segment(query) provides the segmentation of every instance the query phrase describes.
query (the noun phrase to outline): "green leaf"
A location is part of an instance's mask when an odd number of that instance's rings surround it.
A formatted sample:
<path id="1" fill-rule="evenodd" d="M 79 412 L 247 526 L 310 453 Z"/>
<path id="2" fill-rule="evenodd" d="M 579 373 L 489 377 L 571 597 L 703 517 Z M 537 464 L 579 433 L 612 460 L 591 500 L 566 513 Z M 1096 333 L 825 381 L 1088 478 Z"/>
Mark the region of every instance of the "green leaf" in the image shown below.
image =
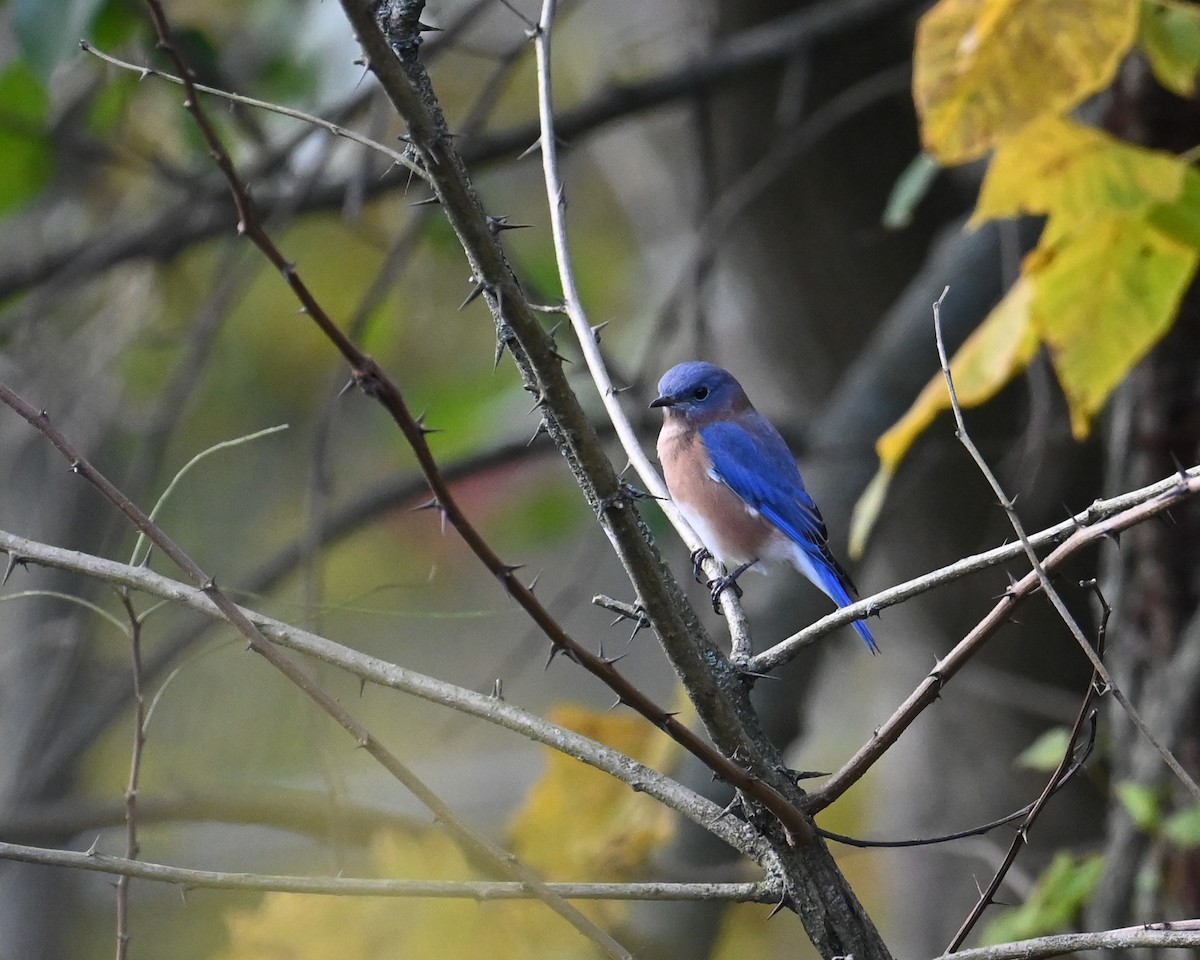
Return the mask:
<path id="1" fill-rule="evenodd" d="M 1141 11 L 1138 42 L 1147 56 L 1156 79 L 1166 88 L 1184 97 L 1190 97 L 1195 93 L 1197 76 L 1200 71 L 1200 7 L 1193 3 L 1176 0 L 1144 0 Z"/>
<path id="2" fill-rule="evenodd" d="M 14 0 L 13 19 L 16 37 L 23 57 L 43 84 L 47 84 L 54 70 L 63 59 L 79 51 L 78 42 L 87 32 L 102 0 Z"/>
<path id="3" fill-rule="evenodd" d="M 889 196 L 882 218 L 882 224 L 888 229 L 902 229 L 910 224 L 915 209 L 928 192 L 942 167 L 929 153 L 921 152 L 909 163 L 897 179 Z"/>
<path id="4" fill-rule="evenodd" d="M 1070 730 L 1065 727 L 1057 727 L 1044 732 L 1016 758 L 1016 764 L 1022 768 L 1048 772 L 1056 770 L 1070 746 Z"/>
<path id="5" fill-rule="evenodd" d="M 1200 803 L 1172 815 L 1163 822 L 1162 829 L 1162 835 L 1173 844 L 1178 847 L 1189 850 L 1200 847 Z"/>
<path id="6" fill-rule="evenodd" d="M 45 133 L 44 124 L 49 104 L 46 92 L 23 62 L 17 60 L 0 74 L 0 214 L 17 207 L 38 193 L 49 180 L 53 166 L 53 152 Z"/>
<path id="7" fill-rule="evenodd" d="M 1116 797 L 1139 829 L 1149 834 L 1156 833 L 1162 822 L 1162 812 L 1157 790 L 1129 782 L 1117 784 L 1114 790 Z"/>
<path id="8" fill-rule="evenodd" d="M 1059 932 L 1073 923 L 1101 877 L 1104 869 L 1104 858 L 1098 855 L 1078 858 L 1068 852 L 1059 852 L 1038 880 L 1025 903 L 1002 914 L 986 926 L 981 937 L 981 944 L 989 945 L 1034 938 Z"/>

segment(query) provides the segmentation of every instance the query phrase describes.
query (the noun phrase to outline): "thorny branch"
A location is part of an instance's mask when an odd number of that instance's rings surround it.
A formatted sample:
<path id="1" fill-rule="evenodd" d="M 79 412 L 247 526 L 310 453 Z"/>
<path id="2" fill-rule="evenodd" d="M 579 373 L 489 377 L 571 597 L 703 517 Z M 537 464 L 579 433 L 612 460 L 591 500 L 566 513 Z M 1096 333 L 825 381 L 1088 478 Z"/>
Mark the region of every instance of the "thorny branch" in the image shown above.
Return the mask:
<path id="1" fill-rule="evenodd" d="M 1156 750 L 1166 765 L 1175 775 L 1196 801 L 1200 803 L 1200 786 L 1185 770 L 1166 745 L 1161 742 L 1122 691 L 1112 680 L 1099 655 L 1067 608 L 1032 545 L 1013 504 L 968 434 L 956 393 L 941 329 L 941 306 L 949 290 L 947 286 L 933 306 L 933 313 L 938 353 L 949 392 L 956 425 L 956 435 L 984 476 L 1003 507 L 1033 569 L 1038 584 L 1091 664 L 1098 679 L 1117 701 L 1139 731 Z M 1179 478 L 1186 481 L 1186 475 L 1181 469 Z"/>
<path id="2" fill-rule="evenodd" d="M 460 844 L 501 871 L 537 891 L 548 906 L 613 957 L 628 958 L 630 954 L 584 915 L 546 888 L 543 881 L 511 855 L 468 825 L 335 699 L 313 681 L 287 657 L 275 649 L 254 623 L 220 590 L 212 579 L 156 524 L 77 451 L 50 420 L 45 411 L 38 411 L 0 382 L 0 399 L 46 437 L 71 465 L 72 471 L 86 480 L 125 515 L 165 556 L 169 558 L 246 638 L 251 649 L 265 659 L 354 737 L 357 743 L 430 810 Z"/>
<path id="3" fill-rule="evenodd" d="M 240 607 L 242 613 L 276 644 L 335 667 L 368 682 L 399 691 L 497 725 L 591 765 L 682 814 L 755 862 L 768 867 L 770 859 L 764 840 L 745 821 L 725 815 L 720 807 L 658 772 L 609 747 L 547 721 L 511 703 L 430 677 L 357 651 L 306 630 Z M 146 569 L 37 542 L 0 530 L 0 551 L 9 555 L 10 563 L 35 564 L 80 574 L 188 607 L 211 618 L 223 616 L 203 591 Z"/>

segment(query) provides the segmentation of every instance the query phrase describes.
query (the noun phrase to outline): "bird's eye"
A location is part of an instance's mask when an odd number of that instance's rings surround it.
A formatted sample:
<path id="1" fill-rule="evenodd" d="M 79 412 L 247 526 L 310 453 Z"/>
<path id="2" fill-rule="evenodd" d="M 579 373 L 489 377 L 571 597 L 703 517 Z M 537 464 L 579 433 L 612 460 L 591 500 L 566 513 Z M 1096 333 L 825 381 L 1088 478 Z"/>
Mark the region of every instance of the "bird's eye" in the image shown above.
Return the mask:
<path id="1" fill-rule="evenodd" d="M 709 395 L 709 388 L 702 386 L 695 389 L 692 395 L 695 400 L 702 401 Z"/>

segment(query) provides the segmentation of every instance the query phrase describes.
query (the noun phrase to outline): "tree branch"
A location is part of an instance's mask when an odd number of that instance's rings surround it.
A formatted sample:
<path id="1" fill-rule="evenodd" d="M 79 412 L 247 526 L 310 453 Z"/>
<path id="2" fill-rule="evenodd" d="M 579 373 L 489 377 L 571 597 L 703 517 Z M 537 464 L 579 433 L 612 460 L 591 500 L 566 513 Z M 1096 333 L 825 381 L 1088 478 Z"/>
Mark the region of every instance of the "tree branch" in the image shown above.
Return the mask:
<path id="1" fill-rule="evenodd" d="M 531 899 L 539 895 L 522 882 L 438 881 L 282 876 L 190 869 L 106 855 L 93 850 L 77 852 L 0 842 L 0 859 L 75 869 L 180 885 L 187 889 L 219 889 L 281 892 L 332 896 L 499 900 Z M 769 903 L 779 895 L 768 883 L 647 883 L 553 883 L 546 886 L 564 900 L 646 900 L 673 901 L 706 900 Z"/>

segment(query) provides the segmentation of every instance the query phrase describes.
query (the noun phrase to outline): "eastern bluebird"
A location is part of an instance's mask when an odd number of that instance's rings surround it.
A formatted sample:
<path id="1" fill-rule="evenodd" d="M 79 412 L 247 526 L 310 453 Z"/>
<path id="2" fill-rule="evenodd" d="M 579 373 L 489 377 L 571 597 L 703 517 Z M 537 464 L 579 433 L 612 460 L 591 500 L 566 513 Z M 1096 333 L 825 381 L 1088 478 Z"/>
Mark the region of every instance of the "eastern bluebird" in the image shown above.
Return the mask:
<path id="1" fill-rule="evenodd" d="M 650 406 L 664 408 L 664 423 L 656 447 L 672 500 L 706 547 L 730 572 L 710 585 L 715 608 L 721 591 L 735 583 L 741 574 L 753 566 L 789 562 L 841 607 L 851 604 L 855 586 L 829 550 L 827 531 L 816 505 L 806 490 L 795 459 L 777 429 L 753 407 L 738 381 L 726 370 L 706 362 L 686 362 L 671 368 L 658 383 L 659 395 Z M 852 624 L 874 654 L 879 651 L 871 632 L 862 621 Z"/>

